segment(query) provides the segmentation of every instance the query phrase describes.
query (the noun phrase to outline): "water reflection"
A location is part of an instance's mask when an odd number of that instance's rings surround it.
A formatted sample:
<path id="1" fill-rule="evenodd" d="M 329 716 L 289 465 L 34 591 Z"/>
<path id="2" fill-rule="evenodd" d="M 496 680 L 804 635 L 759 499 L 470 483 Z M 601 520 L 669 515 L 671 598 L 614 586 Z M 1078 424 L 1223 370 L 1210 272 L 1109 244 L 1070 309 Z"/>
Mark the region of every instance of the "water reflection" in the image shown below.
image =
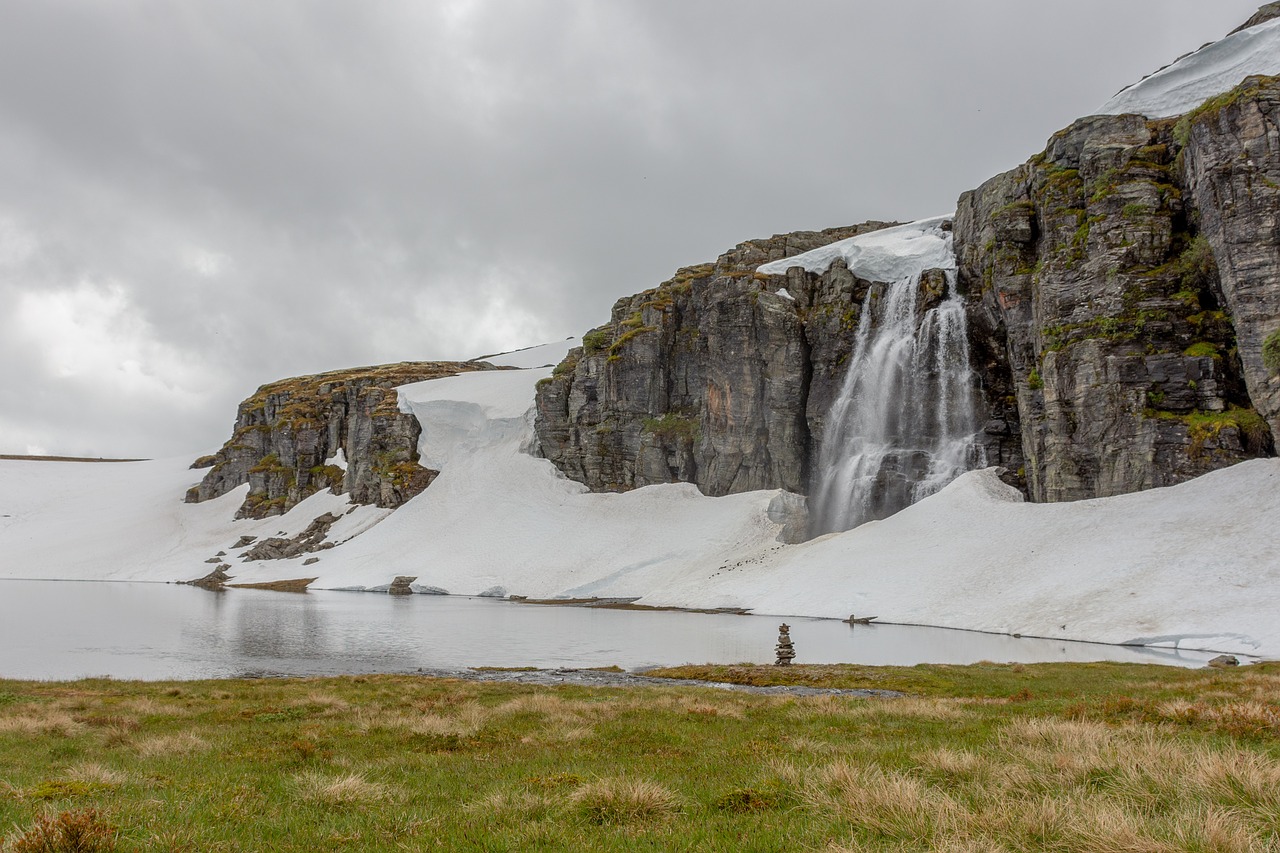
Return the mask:
<path id="1" fill-rule="evenodd" d="M 332 592 L 296 594 L 249 590 L 213 593 L 189 587 L 162 584 L 25 581 L 0 581 L 0 677 L 62 679 L 104 675 L 117 678 L 180 679 L 253 675 L 316 675 L 412 671 L 420 667 L 506 666 L 581 667 L 616 665 L 627 668 L 662 664 L 772 662 L 778 617 L 601 610 L 534 606 L 487 599 Z M 799 663 L 855 662 L 872 664 L 971 663 L 982 660 L 1035 662 L 1110 660 L 1199 666 L 1213 654 L 1029 639 L 929 628 L 884 625 L 854 627 L 832 620 L 789 618 Z"/>

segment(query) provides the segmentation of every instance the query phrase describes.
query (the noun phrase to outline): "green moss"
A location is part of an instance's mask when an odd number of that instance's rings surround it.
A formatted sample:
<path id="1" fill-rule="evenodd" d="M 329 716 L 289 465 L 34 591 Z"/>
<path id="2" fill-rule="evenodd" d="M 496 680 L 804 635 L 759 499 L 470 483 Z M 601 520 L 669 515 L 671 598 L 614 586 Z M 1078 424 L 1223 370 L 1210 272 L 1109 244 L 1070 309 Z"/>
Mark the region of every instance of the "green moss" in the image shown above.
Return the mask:
<path id="1" fill-rule="evenodd" d="M 648 326 L 640 326 L 642 327 L 632 328 L 628 331 L 616 339 L 609 348 L 609 352 L 611 356 L 617 355 L 624 346 L 638 335 L 649 333 L 657 331 L 656 327 Z"/>
<path id="2" fill-rule="evenodd" d="M 1262 347 L 1262 356 L 1265 368 L 1273 374 L 1280 374 L 1280 328 L 1265 337 Z"/>
<path id="3" fill-rule="evenodd" d="M 642 421 L 644 431 L 662 438 L 689 441 L 696 441 L 700 436 L 700 423 L 696 417 L 669 412 L 658 418 L 647 418 Z"/>
<path id="4" fill-rule="evenodd" d="M 611 343 L 612 335 L 609 329 L 599 329 L 586 333 L 582 339 L 582 346 L 585 354 L 590 355 L 608 347 Z"/>
<path id="5" fill-rule="evenodd" d="M 1253 408 L 1230 408 L 1225 411 L 1217 412 L 1198 410 L 1185 414 L 1147 409 L 1144 414 L 1149 418 L 1178 421 L 1186 425 L 1192 448 L 1192 456 L 1198 456 L 1205 450 L 1204 445 L 1211 440 L 1216 440 L 1222 431 L 1229 428 L 1236 430 L 1245 446 L 1255 452 L 1262 449 L 1270 436 L 1270 430 L 1264 419 Z"/>
<path id="6" fill-rule="evenodd" d="M 1280 81 L 1280 77 L 1274 76 L 1249 77 L 1243 83 L 1232 90 L 1207 100 L 1198 107 L 1184 115 L 1173 127 L 1173 136 L 1178 145 L 1185 148 L 1189 144 L 1192 127 L 1198 122 L 1215 120 L 1223 110 L 1245 99 L 1256 96 L 1262 89 Z"/>
<path id="7" fill-rule="evenodd" d="M 1184 350 L 1184 355 L 1191 357 L 1209 357 L 1217 359 L 1221 359 L 1221 354 L 1218 345 L 1207 341 L 1200 341 L 1192 344 Z"/>
<path id="8" fill-rule="evenodd" d="M 1032 390 L 1041 390 L 1044 386 L 1044 382 L 1038 369 L 1033 368 L 1028 377 L 1028 387 Z"/>
<path id="9" fill-rule="evenodd" d="M 270 453 L 260 459 L 255 465 L 248 469 L 250 473 L 275 473 L 292 470 L 281 463 L 277 454 Z"/>
<path id="10" fill-rule="evenodd" d="M 1127 204 L 1122 208 L 1121 213 L 1122 217 L 1131 219 L 1140 217 L 1146 215 L 1151 212 L 1150 208 L 1143 204 L 1134 202 Z"/>

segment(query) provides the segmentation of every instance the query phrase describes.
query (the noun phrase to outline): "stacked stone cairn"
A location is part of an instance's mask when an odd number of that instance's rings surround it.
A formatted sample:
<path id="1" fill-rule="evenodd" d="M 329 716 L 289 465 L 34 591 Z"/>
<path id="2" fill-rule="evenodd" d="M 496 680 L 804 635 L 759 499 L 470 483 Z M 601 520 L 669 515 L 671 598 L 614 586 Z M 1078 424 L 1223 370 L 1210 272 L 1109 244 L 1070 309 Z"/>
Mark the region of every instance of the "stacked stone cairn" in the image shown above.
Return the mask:
<path id="1" fill-rule="evenodd" d="M 776 658 L 775 665 L 782 666 L 790 665 L 795 656 L 795 652 L 793 644 L 789 634 L 789 626 L 784 622 L 779 629 L 779 635 L 777 644 L 775 648 L 776 654 Z"/>

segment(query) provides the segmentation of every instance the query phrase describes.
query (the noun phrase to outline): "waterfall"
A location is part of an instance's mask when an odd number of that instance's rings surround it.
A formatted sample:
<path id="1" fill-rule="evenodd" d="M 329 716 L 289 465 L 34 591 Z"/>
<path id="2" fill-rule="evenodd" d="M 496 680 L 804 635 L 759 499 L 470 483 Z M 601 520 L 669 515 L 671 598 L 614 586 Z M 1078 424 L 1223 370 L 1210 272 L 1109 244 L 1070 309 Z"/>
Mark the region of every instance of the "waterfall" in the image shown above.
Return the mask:
<path id="1" fill-rule="evenodd" d="M 918 319 L 921 274 L 917 272 L 887 286 L 873 285 L 864 299 L 856 340 L 842 388 L 828 415 L 817 470 L 818 484 L 813 496 L 811 529 L 814 535 L 849 529 L 870 520 L 882 519 L 941 489 L 958 475 L 980 463 L 974 441 L 978 427 L 963 305 L 955 291 L 955 272 L 947 272 L 947 298 Z"/>

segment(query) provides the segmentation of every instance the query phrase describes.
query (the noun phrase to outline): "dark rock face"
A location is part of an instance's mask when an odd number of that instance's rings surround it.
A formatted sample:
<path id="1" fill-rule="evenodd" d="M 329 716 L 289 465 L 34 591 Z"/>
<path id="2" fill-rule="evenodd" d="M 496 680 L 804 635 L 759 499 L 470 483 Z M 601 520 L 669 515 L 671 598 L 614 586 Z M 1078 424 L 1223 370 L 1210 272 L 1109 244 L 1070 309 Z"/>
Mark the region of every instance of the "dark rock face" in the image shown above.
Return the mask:
<path id="1" fill-rule="evenodd" d="M 756 274 L 759 265 L 889 225 L 878 222 L 818 232 L 801 232 L 742 243 L 713 263 L 681 269 L 669 282 L 615 304 L 610 322 L 584 335 L 582 348 L 575 350 L 538 389 L 536 429 L 542 453 L 570 477 L 600 491 L 617 491 L 672 481 L 692 482 L 713 496 L 771 487 L 804 493 L 808 483 L 808 464 L 823 418 L 843 379 L 842 366 L 851 349 L 859 304 L 870 283 L 856 280 L 840 262 L 820 277 L 794 269 L 786 277 Z M 776 293 L 785 286 L 791 297 Z"/>
<path id="2" fill-rule="evenodd" d="M 1054 135 L 1042 155 L 962 196 L 954 224 L 959 286 L 967 301 L 972 366 L 980 378 L 982 427 L 976 440 L 986 464 L 1003 466 L 1033 501 L 1063 501 L 1121 494 L 1180 482 L 1251 457 L 1274 454 L 1280 405 L 1280 81 L 1258 77 L 1178 120 L 1149 121 L 1139 116 L 1091 116 Z M 839 390 L 868 287 L 838 262 L 820 277 L 794 267 L 785 277 L 754 274 L 757 265 L 878 227 L 869 225 L 746 242 L 713 263 L 684 269 L 655 289 L 617 302 L 609 323 L 591 332 L 538 390 L 536 429 L 543 454 L 568 476 L 596 490 L 622 490 L 674 480 L 693 482 L 709 496 L 769 487 L 807 494 L 827 412 Z"/>
<path id="3" fill-rule="evenodd" d="M 1189 199 L 1199 213 L 1200 228 L 1216 259 L 1225 307 L 1233 321 L 1247 392 L 1273 435 L 1280 433 L 1280 364 L 1264 355 L 1264 349 L 1280 350 L 1280 78 L 1252 78 L 1233 93 L 1211 101 L 1179 121 L 1173 134 L 1184 143 L 1182 175 Z M 1271 4 L 1267 9 L 1280 17 L 1280 4 Z"/>
<path id="4" fill-rule="evenodd" d="M 212 466 L 201 483 L 186 493 L 189 504 L 217 497 L 247 482 L 251 489 L 236 516 L 257 518 L 282 514 L 311 494 L 326 488 L 350 495 L 351 502 L 395 508 L 426 488 L 438 473 L 418 465 L 417 443 L 421 430 L 415 417 L 398 411 L 395 386 L 494 367 L 484 362 L 411 362 L 347 370 L 290 379 L 266 385 L 240 404 L 233 436 L 212 458 Z M 346 470 L 329 462 L 341 449 L 347 461 Z"/>
<path id="5" fill-rule="evenodd" d="M 1084 118 L 1052 138 L 1043 154 L 961 197 L 955 227 L 960 283 L 970 299 L 975 351 L 982 352 L 990 406 L 1021 440 L 1027 489 L 1034 500 L 1059 501 L 1120 494 L 1179 482 L 1272 450 L 1271 431 L 1253 408 L 1249 392 L 1260 382 L 1262 334 L 1280 306 L 1275 236 L 1276 199 L 1259 199 L 1256 208 L 1210 197 L 1258 175 L 1225 177 L 1245 144 L 1238 132 L 1214 133 L 1202 119 L 1192 122 L 1199 148 L 1182 153 L 1182 133 L 1173 122 L 1150 122 L 1135 115 Z M 1221 268 L 1247 268 L 1246 292 L 1270 291 L 1277 302 L 1261 309 L 1256 331 L 1249 332 L 1250 316 L 1238 312 L 1227 292 L 1240 289 Z M 1280 167 L 1280 150 L 1271 125 L 1270 169 Z M 1233 234 L 1243 249 L 1235 259 L 1222 250 L 1230 238 Z M 1256 147 L 1267 145 L 1265 130 L 1248 137 Z M 1233 301 L 1258 304 L 1266 299 L 1246 296 Z M 1189 194 L 1187 172 L 1199 187 Z"/>
<path id="6" fill-rule="evenodd" d="M 253 547 L 240 556 L 243 561 L 270 560 L 289 559 L 307 553 L 334 548 L 334 543 L 325 541 L 330 528 L 341 518 L 331 513 L 326 513 L 316 518 L 304 531 L 292 538 L 270 537 L 257 542 Z"/>

